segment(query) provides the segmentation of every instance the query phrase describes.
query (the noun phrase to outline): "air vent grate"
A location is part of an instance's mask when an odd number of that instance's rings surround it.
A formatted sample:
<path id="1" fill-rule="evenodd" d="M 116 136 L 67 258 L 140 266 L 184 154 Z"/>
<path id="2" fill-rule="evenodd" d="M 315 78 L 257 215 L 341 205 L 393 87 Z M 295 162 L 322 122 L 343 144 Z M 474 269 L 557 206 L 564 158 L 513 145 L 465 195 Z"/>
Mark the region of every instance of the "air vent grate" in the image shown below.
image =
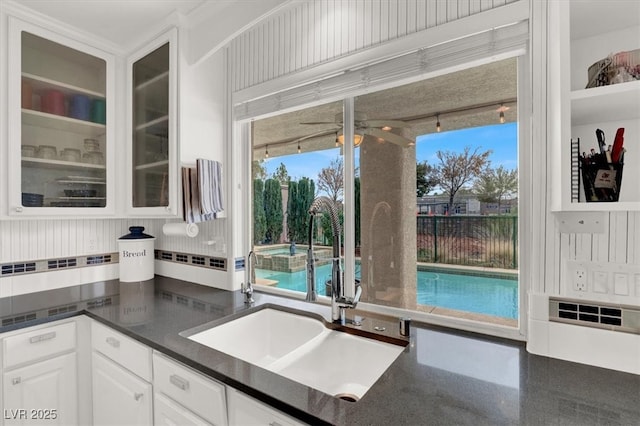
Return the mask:
<path id="1" fill-rule="evenodd" d="M 565 300 L 549 298 L 549 320 L 552 321 L 569 323 L 588 326 L 635 333 L 640 334 L 640 310 L 633 307 L 603 305 L 594 302 Z"/>

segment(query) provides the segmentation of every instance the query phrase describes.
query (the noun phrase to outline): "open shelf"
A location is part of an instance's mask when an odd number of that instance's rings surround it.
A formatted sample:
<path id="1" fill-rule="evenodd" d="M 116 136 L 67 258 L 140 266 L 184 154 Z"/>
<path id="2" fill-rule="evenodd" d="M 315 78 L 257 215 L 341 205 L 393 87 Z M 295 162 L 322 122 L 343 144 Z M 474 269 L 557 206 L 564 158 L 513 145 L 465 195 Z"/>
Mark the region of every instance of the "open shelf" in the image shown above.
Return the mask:
<path id="1" fill-rule="evenodd" d="M 168 169 L 168 164 L 169 164 L 168 160 L 159 161 L 151 163 L 143 164 L 135 166 L 135 171 L 161 172 L 166 172 Z"/>
<path id="2" fill-rule="evenodd" d="M 22 108 L 22 116 L 23 124 L 43 128 L 81 134 L 86 136 L 97 137 L 106 134 L 106 125 L 53 114 Z"/>
<path id="3" fill-rule="evenodd" d="M 640 80 L 637 81 L 579 90 L 571 92 L 572 125 L 580 125 L 603 122 L 624 120 L 631 119 L 637 119 L 640 108 Z"/>

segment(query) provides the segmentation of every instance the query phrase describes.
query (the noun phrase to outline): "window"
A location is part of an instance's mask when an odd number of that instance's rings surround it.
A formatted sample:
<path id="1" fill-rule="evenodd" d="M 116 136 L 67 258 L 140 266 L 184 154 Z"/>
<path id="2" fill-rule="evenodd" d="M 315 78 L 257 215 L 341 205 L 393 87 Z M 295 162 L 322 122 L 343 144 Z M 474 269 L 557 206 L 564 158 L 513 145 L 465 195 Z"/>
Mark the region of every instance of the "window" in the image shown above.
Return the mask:
<path id="1" fill-rule="evenodd" d="M 335 102 L 252 122 L 254 197 L 253 240 L 258 259 L 258 284 L 306 293 L 306 262 L 309 243 L 309 206 L 315 196 L 325 196 L 337 204 L 341 223 L 348 212 L 353 212 L 351 234 L 341 236 L 341 241 L 352 237 L 354 252 L 345 266 L 346 275 L 355 276 L 363 290 L 362 302 L 426 313 L 454 316 L 513 326 L 518 325 L 517 156 L 517 59 L 512 58 Z M 326 213 L 315 218 L 311 233 L 317 265 L 316 280 L 320 294 L 325 294 L 330 268 L 332 230 Z M 342 124 L 343 117 L 353 115 L 353 141 L 345 141 L 344 135 L 352 133 Z M 353 176 L 352 189 L 346 191 L 346 176 Z M 347 149 L 353 143 L 353 156 Z"/>

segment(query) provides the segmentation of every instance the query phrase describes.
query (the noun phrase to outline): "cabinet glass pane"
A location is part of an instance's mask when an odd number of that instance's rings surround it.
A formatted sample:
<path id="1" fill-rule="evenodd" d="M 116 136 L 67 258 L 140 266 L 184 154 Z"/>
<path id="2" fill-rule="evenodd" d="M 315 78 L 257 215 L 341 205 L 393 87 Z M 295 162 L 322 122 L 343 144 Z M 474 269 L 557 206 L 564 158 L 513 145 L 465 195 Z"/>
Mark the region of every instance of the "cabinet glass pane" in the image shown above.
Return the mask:
<path id="1" fill-rule="evenodd" d="M 168 178 L 169 164 L 168 143 L 169 121 L 169 43 L 167 43 L 133 64 L 133 198 L 132 202 L 134 207 L 149 207 L 168 206 Z"/>
<path id="2" fill-rule="evenodd" d="M 21 179 L 22 205 L 28 207 L 105 207 L 106 201 L 106 62 L 101 59 L 23 31 L 21 35 L 21 118 L 21 140 L 22 158 Z"/>

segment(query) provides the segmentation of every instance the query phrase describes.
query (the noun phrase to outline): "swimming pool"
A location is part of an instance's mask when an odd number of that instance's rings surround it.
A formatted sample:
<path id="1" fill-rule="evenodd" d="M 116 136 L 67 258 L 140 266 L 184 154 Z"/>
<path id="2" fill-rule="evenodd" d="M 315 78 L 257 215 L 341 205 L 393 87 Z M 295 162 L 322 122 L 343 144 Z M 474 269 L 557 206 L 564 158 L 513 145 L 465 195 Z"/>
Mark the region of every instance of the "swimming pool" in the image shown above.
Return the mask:
<path id="1" fill-rule="evenodd" d="M 417 303 L 421 305 L 427 305 L 512 319 L 518 319 L 518 279 L 510 279 L 427 271 L 417 270 Z M 290 273 L 257 269 L 255 274 L 259 277 L 278 281 L 276 287 L 301 292 L 306 292 L 306 270 Z M 325 295 L 325 288 L 324 283 L 331 277 L 331 265 L 316 266 L 317 291 L 321 295 Z"/>

